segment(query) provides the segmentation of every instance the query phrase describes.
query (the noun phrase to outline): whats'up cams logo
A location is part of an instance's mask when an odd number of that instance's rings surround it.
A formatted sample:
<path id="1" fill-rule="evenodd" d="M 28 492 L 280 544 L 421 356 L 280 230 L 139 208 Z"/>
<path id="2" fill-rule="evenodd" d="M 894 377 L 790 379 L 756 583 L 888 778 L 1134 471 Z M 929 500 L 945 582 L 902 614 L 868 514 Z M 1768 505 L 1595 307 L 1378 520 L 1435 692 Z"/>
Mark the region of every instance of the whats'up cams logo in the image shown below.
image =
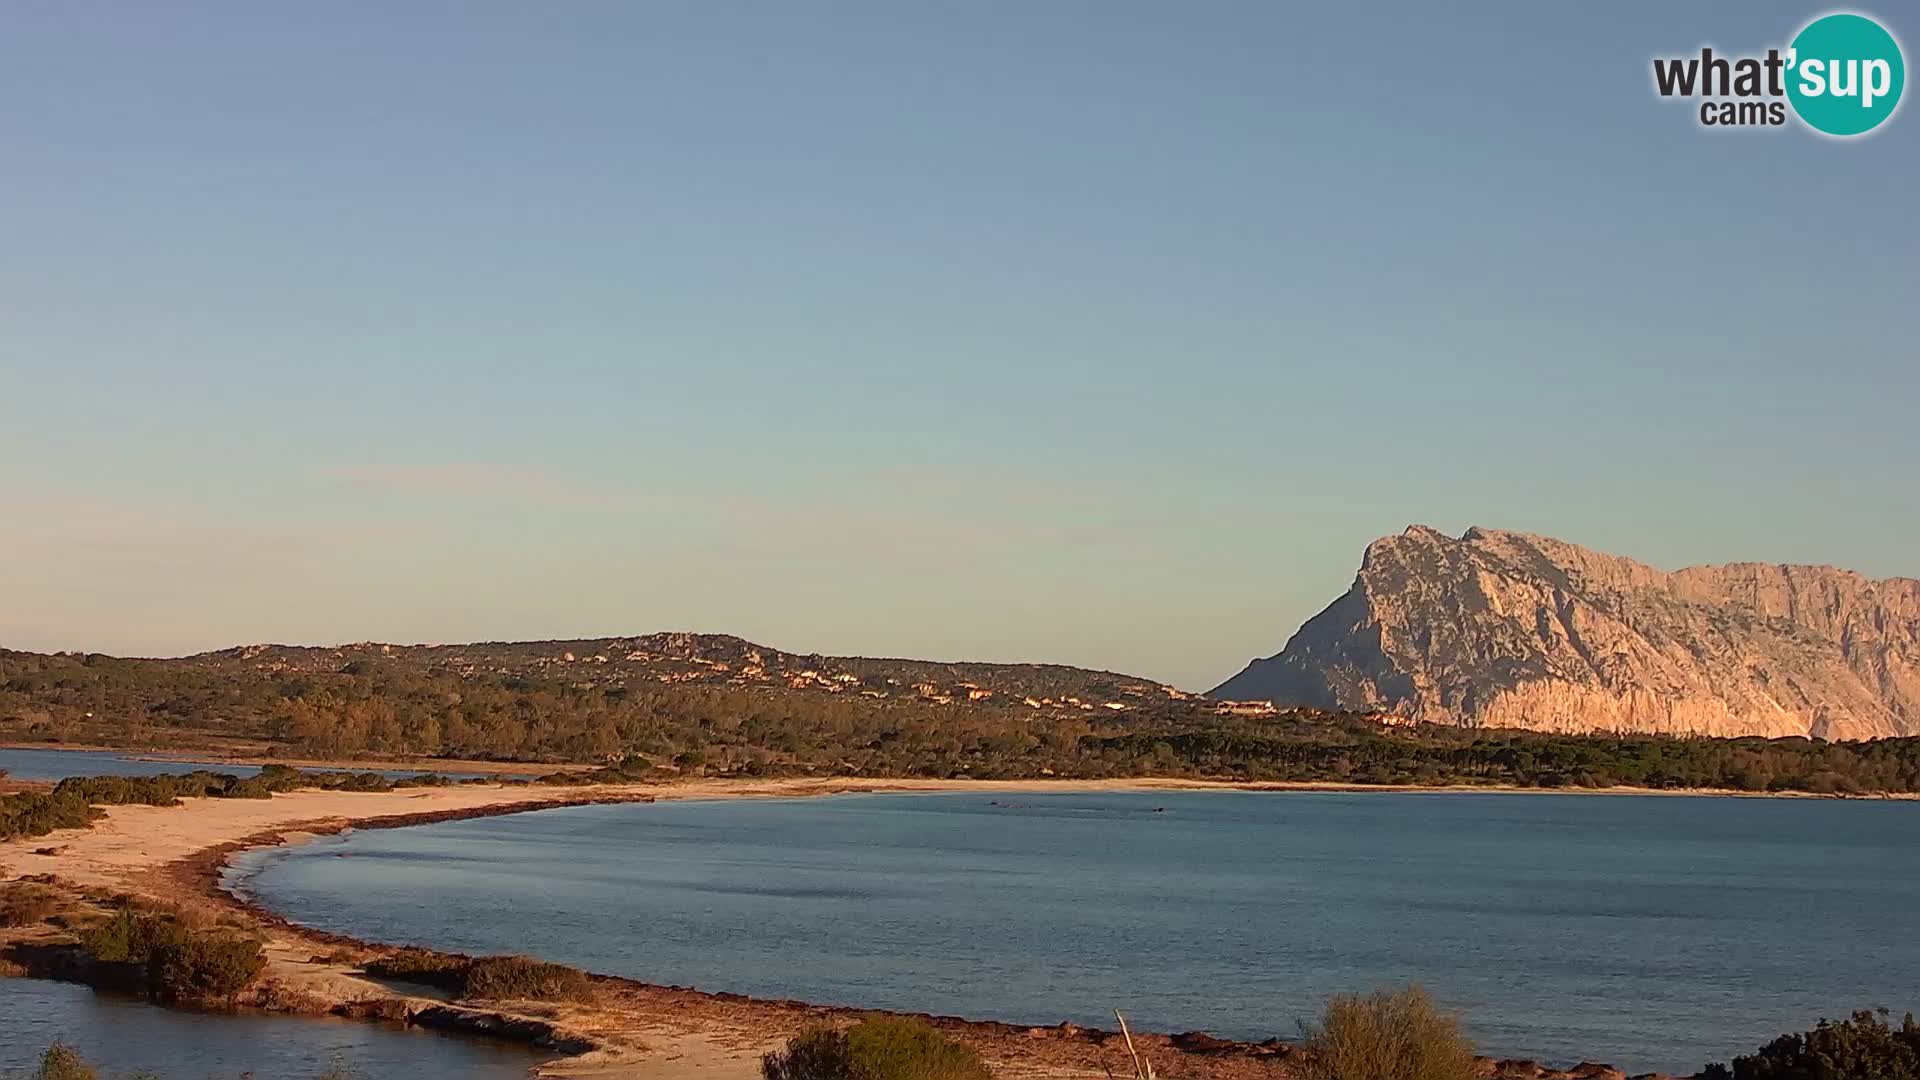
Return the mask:
<path id="1" fill-rule="evenodd" d="M 1698 122 L 1705 127 L 1778 127 L 1787 124 L 1789 112 L 1813 130 L 1832 137 L 1861 136 L 1883 125 L 1898 108 L 1904 86 L 1904 58 L 1898 41 L 1882 24 L 1864 15 L 1833 12 L 1803 26 L 1785 49 L 1769 48 L 1764 56 L 1722 57 L 1706 46 L 1695 56 L 1653 59 L 1654 90 L 1663 98 L 1699 99 Z"/>

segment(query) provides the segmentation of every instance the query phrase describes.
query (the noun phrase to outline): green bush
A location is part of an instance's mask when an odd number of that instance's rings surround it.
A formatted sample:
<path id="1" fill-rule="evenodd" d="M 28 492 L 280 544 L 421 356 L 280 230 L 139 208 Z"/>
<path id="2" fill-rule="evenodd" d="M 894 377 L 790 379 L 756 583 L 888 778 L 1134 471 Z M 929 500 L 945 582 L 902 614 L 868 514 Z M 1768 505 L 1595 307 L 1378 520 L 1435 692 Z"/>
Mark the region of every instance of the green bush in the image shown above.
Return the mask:
<path id="1" fill-rule="evenodd" d="M 783 1050 L 766 1054 L 761 1061 L 764 1080 L 991 1080 L 991 1072 L 972 1049 L 942 1034 L 925 1021 L 898 1017 L 869 1017 L 843 1032 L 821 1027 L 792 1038 Z"/>
<path id="2" fill-rule="evenodd" d="M 372 976 L 436 987 L 463 998 L 479 998 L 585 1002 L 593 999 L 597 993 L 591 977 L 577 969 L 521 956 L 470 957 L 415 948 L 404 948 L 367 964 L 363 970 Z"/>
<path id="3" fill-rule="evenodd" d="M 71 793 L 61 794 L 27 792 L 0 796 L 0 841 L 23 837 L 42 836 L 59 829 L 86 827 L 105 813 L 88 803 L 87 799 Z"/>
<path id="4" fill-rule="evenodd" d="M 817 1028 L 805 1032 L 789 1040 L 783 1050 L 766 1053 L 762 1059 L 762 1073 L 764 1080 L 855 1080 L 857 1074 L 851 1059 L 845 1032 L 829 1028 Z"/>
<path id="5" fill-rule="evenodd" d="M 202 933 L 190 936 L 185 941 L 169 943 L 155 949 L 149 960 L 149 987 L 154 996 L 169 1000 L 208 1001 L 229 1001 L 250 986 L 265 968 L 266 958 L 257 939 L 228 931 Z"/>
<path id="6" fill-rule="evenodd" d="M 472 962 L 468 957 L 414 948 L 404 948 L 365 964 L 364 971 L 375 977 L 432 986 L 458 994 L 464 990 L 467 972 Z"/>
<path id="7" fill-rule="evenodd" d="M 1897 1030 L 1887 1023 L 1887 1011 L 1873 1012 L 1860 1010 L 1844 1021 L 1822 1020 L 1811 1032 L 1784 1035 L 1763 1047 L 1755 1055 L 1735 1058 L 1731 1065 L 1717 1064 L 1708 1066 L 1701 1075 L 1708 1080 L 1920 1080 L 1920 1029 L 1910 1012 Z"/>
<path id="8" fill-rule="evenodd" d="M 80 947 L 126 989 L 143 991 L 156 999 L 190 1001 L 228 1001 L 250 986 L 265 967 L 266 959 L 257 939 L 229 930 L 193 931 L 171 914 L 123 909 L 111 919 L 80 933 Z"/>
<path id="9" fill-rule="evenodd" d="M 98 1080 L 98 1073 L 72 1047 L 56 1041 L 46 1050 L 34 1075 L 34 1080 Z"/>
<path id="10" fill-rule="evenodd" d="M 483 957 L 473 961 L 467 968 L 462 996 L 471 998 L 514 999 L 549 1001 L 589 1001 L 596 995 L 592 980 L 585 973 L 576 969 L 520 956 Z"/>
<path id="11" fill-rule="evenodd" d="M 1418 985 L 1395 990 L 1384 990 L 1365 995 L 1336 995 L 1329 1003 L 1320 1022 L 1307 1030 L 1305 1045 L 1308 1055 L 1302 1075 L 1308 1080 L 1469 1080 L 1476 1075 L 1473 1047 L 1462 1035 L 1456 1018 L 1440 1009 Z"/>
<path id="12" fill-rule="evenodd" d="M 110 919 L 80 933 L 80 945 L 96 962 L 110 964 L 125 964 L 144 969 L 157 949 L 184 941 L 188 935 L 186 927 L 171 917 L 156 913 L 142 913 L 123 908 Z"/>

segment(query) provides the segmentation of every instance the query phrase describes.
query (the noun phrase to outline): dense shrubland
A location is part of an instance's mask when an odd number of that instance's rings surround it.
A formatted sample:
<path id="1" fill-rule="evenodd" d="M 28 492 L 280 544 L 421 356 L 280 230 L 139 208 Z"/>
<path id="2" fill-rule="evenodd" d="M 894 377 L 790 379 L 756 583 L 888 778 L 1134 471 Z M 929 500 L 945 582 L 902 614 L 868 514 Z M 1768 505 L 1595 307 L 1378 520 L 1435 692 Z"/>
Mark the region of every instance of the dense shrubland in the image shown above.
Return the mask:
<path id="1" fill-rule="evenodd" d="M 1909 1013 L 1898 1028 L 1891 1026 L 1884 1010 L 1878 1013 L 1862 1010 L 1843 1021 L 1823 1020 L 1810 1032 L 1783 1035 L 1752 1055 L 1735 1058 L 1731 1064 L 1710 1064 L 1701 1075 L 1704 1080 L 1920 1080 L 1920 1027 Z"/>

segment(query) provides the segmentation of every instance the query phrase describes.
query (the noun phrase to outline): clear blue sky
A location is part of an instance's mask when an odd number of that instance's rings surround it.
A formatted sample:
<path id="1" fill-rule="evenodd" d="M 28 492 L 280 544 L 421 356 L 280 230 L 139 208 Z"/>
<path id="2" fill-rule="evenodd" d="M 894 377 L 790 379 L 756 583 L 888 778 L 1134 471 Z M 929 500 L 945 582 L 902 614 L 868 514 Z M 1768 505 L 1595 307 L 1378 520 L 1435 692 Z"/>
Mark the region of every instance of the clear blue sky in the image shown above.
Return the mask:
<path id="1" fill-rule="evenodd" d="M 1817 9 L 1798 5 L 1043 3 L 410 3 L 9 4 L 0 21 L 0 645 L 166 655 L 252 641 L 451 641 L 705 629 L 822 652 L 1058 661 L 1127 670 L 1203 689 L 1283 640 L 1348 584 L 1366 542 L 1414 522 L 1540 531 L 1665 565 L 1737 560 L 1826 562 L 1881 575 L 1920 574 L 1919 119 L 1910 104 L 1878 135 L 1844 145 L 1792 130 L 1713 135 L 1650 90 L 1651 56 L 1779 45 Z M 1920 16 L 1883 9 L 1912 52 Z"/>

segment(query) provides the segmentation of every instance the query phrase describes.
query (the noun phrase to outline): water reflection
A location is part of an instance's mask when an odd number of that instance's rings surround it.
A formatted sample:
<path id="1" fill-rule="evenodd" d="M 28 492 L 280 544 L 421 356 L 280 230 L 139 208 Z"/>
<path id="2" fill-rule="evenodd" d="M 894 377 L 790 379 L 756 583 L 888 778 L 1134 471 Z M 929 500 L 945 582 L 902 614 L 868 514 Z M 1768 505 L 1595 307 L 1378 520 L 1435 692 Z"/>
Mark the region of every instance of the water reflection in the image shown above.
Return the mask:
<path id="1" fill-rule="evenodd" d="M 338 1061 L 352 1076 L 386 1076 L 425 1080 L 518 1080 L 548 1056 L 521 1046 L 459 1038 L 408 1027 L 325 1018 L 302 1018 L 257 1014 L 211 1015 L 164 1009 L 133 999 L 96 994 L 84 987 L 40 980 L 0 978 L 0 1078 L 30 1077 L 44 1049 L 55 1040 L 71 1045 L 110 1078 L 141 1072 L 161 1080 L 203 1080 L 252 1074 L 255 1080 L 302 1080 L 320 1075 Z"/>

